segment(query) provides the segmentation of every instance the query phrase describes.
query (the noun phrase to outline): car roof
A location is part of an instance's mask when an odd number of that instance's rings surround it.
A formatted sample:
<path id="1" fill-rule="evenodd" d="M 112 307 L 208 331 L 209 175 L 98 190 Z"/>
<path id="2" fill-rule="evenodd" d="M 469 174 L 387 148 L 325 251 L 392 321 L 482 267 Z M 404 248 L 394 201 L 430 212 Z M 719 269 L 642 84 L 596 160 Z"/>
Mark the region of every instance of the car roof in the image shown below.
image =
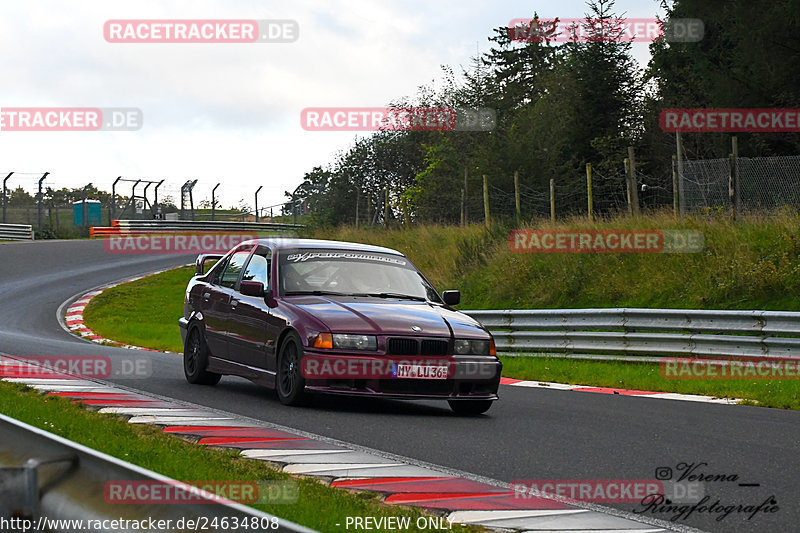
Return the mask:
<path id="1" fill-rule="evenodd" d="M 248 241 L 270 246 L 276 249 L 319 249 L 317 248 L 329 249 L 355 251 L 379 253 L 384 253 L 403 256 L 403 254 L 396 250 L 384 247 L 352 242 L 312 239 L 283 238 L 277 237 L 255 239 Z"/>

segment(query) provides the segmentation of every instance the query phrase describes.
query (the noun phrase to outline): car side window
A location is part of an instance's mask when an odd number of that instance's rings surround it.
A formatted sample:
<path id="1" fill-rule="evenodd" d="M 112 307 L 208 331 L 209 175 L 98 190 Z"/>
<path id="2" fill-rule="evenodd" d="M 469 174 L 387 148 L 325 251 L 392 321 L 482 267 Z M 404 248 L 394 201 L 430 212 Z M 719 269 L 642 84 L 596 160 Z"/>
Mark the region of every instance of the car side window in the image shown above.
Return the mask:
<path id="1" fill-rule="evenodd" d="M 265 287 L 269 287 L 269 278 L 271 254 L 269 249 L 261 247 L 252 256 L 242 277 L 242 281 L 257 281 L 262 283 Z"/>
<path id="2" fill-rule="evenodd" d="M 250 250 L 233 253 L 224 269 L 220 278 L 219 283 L 221 286 L 229 288 L 234 288 L 237 282 L 242 269 L 250 253 Z"/>
<path id="3" fill-rule="evenodd" d="M 210 279 L 210 283 L 214 285 L 219 285 L 220 283 L 221 277 L 226 267 L 230 257 L 228 257 L 221 260 L 211 268 L 214 270 Z"/>

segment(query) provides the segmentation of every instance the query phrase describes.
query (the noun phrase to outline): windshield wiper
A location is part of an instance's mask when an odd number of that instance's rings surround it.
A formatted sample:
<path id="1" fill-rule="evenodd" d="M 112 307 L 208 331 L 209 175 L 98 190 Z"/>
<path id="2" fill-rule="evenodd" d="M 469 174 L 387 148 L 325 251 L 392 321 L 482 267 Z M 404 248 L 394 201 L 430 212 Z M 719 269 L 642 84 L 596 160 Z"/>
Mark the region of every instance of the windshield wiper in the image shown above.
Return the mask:
<path id="1" fill-rule="evenodd" d="M 418 301 L 429 301 L 425 297 L 410 295 L 400 293 L 384 292 L 379 293 L 362 293 L 354 294 L 354 296 L 361 296 L 383 298 L 389 298 L 406 299 Z"/>
<path id="2" fill-rule="evenodd" d="M 287 296 L 298 295 L 315 295 L 320 296 L 325 295 L 348 296 L 355 296 L 351 293 L 346 293 L 333 291 L 319 290 L 304 290 L 302 291 L 287 291 L 283 294 Z"/>

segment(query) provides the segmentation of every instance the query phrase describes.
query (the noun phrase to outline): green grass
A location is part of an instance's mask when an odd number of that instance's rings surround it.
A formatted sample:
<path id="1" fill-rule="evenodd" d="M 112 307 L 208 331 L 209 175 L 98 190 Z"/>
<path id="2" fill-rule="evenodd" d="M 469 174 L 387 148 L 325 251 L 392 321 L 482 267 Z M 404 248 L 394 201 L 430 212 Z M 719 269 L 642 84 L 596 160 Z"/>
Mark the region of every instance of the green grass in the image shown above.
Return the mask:
<path id="1" fill-rule="evenodd" d="M 800 310 L 800 215 L 785 213 L 766 218 L 748 216 L 735 223 L 728 218 L 689 218 L 679 221 L 667 213 L 638 218 L 618 218 L 590 223 L 584 219 L 572 219 L 553 224 L 547 221 L 523 227 L 573 229 L 688 229 L 702 231 L 706 249 L 700 253 L 680 254 L 556 254 L 514 253 L 508 247 L 507 239 L 511 226 L 496 226 L 488 232 L 476 224 L 466 228 L 415 225 L 411 230 L 345 227 L 315 232 L 313 236 L 388 246 L 399 250 L 409 256 L 438 289 L 461 289 L 463 309 L 630 307 L 666 308 Z"/>
<path id="2" fill-rule="evenodd" d="M 194 266 L 186 266 L 117 286 L 104 292 L 93 299 L 84 311 L 84 321 L 94 331 L 101 336 L 128 344 L 163 350 L 178 352 L 183 351 L 178 323 L 178 319 L 182 316 L 184 295 L 187 284 L 195 272 Z"/>
<path id="3" fill-rule="evenodd" d="M 9 416 L 92 448 L 178 480 L 197 481 L 215 480 L 234 481 L 296 481 L 299 488 L 299 496 L 295 504 L 258 504 L 253 507 L 323 532 L 341 530 L 347 516 L 409 516 L 413 527 L 417 518 L 424 515 L 419 509 L 385 505 L 373 493 L 355 493 L 328 487 L 313 479 L 292 477 L 261 461 L 240 458 L 235 450 L 213 449 L 193 444 L 172 435 L 165 434 L 154 426 L 130 424 L 120 417 L 98 413 L 64 398 L 45 396 L 21 385 L 0 381 L 0 412 Z M 483 529 L 454 525 L 453 532 L 475 532 Z M 423 531 L 412 527 L 409 531 Z"/>
<path id="4" fill-rule="evenodd" d="M 628 389 L 706 395 L 722 398 L 737 398 L 747 400 L 743 403 L 767 407 L 800 410 L 800 387 L 797 380 L 685 380 L 665 379 L 662 375 L 658 364 L 575 360 L 560 358 L 536 357 L 514 357 L 502 356 L 504 376 L 527 380 L 587 385 Z"/>

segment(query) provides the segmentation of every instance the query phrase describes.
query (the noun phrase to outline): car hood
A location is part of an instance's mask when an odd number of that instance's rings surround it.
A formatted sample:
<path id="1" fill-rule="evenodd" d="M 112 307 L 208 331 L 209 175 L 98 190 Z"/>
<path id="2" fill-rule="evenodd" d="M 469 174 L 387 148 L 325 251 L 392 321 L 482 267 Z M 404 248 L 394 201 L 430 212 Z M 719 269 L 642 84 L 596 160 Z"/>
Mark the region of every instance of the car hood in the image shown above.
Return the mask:
<path id="1" fill-rule="evenodd" d="M 451 337 L 451 330 L 456 337 L 475 338 L 486 338 L 487 334 L 480 324 L 470 317 L 443 307 L 422 302 L 413 302 L 388 299 L 360 298 L 333 298 L 318 296 L 286 299 L 293 305 L 324 323 L 333 332 L 381 335 L 397 335 Z M 412 330 L 412 326 L 420 327 L 421 331 Z"/>

